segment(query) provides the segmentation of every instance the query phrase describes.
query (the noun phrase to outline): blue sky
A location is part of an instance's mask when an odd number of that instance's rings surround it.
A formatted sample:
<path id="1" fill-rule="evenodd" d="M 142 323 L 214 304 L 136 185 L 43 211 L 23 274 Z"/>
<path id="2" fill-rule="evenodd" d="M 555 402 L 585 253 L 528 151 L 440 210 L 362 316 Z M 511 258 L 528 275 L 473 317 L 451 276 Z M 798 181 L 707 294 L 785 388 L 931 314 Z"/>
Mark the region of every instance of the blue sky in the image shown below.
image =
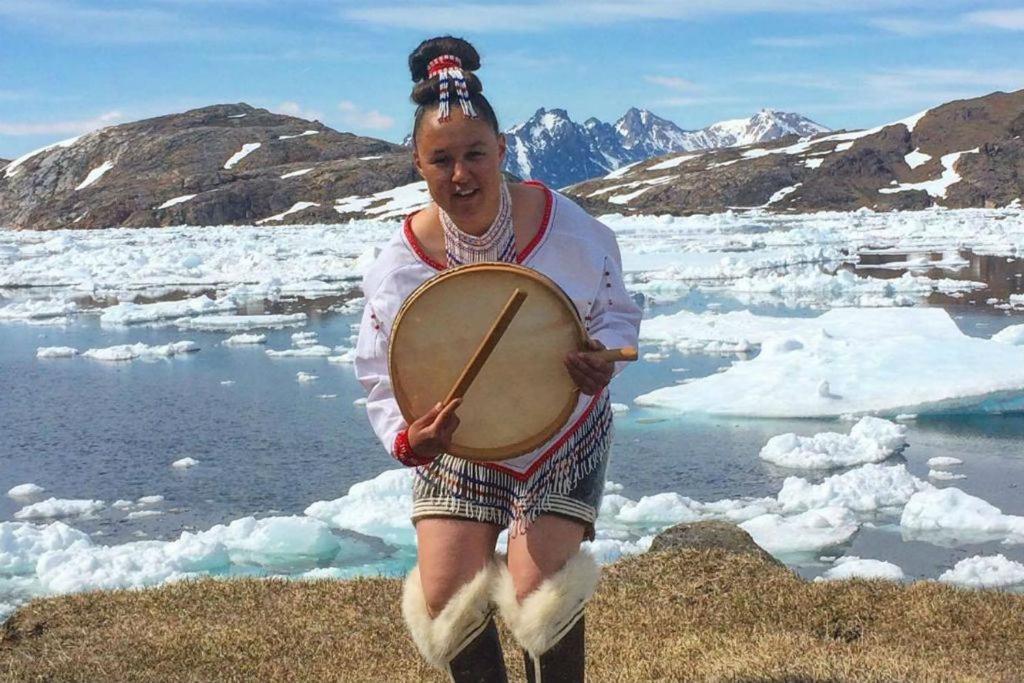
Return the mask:
<path id="1" fill-rule="evenodd" d="M 631 106 L 645 107 L 685 128 L 699 128 L 718 120 L 746 116 L 763 107 L 799 112 L 829 127 L 861 128 L 893 120 L 951 99 L 1024 88 L 1024 2 L 863 0 L 855 3 L 823 0 L 664 0 L 541 2 L 299 0 L 0 0 L 0 157 L 11 158 L 38 147 L 98 127 L 217 103 L 241 102 L 319 120 L 337 129 L 398 141 L 408 132 L 412 111 L 406 55 L 423 38 L 450 32 L 470 39 L 482 54 L 481 80 L 505 128 L 523 120 L 540 107 L 561 107 L 579 122 L 591 116 L 612 122 Z"/>

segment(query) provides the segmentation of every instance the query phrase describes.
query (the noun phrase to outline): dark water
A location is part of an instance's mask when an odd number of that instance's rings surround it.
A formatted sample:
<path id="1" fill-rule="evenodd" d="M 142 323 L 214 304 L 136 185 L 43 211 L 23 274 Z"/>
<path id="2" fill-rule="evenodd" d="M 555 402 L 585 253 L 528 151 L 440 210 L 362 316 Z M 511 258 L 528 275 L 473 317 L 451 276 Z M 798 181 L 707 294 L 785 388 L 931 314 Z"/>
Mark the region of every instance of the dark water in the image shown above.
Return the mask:
<path id="1" fill-rule="evenodd" d="M 301 514 L 311 502 L 341 497 L 351 485 L 395 467 L 370 430 L 363 408 L 352 403 L 363 395 L 349 365 L 327 363 L 324 359 L 269 359 L 264 348 L 289 348 L 294 328 L 268 332 L 267 345 L 228 347 L 218 345 L 229 333 L 179 331 L 170 327 L 101 328 L 92 317 L 82 317 L 70 327 L 0 325 L 0 493 L 20 483 L 33 482 L 47 488 L 43 497 L 135 500 L 143 495 L 163 494 L 162 515 L 131 520 L 109 507 L 94 519 L 69 519 L 72 526 L 97 535 L 96 542 L 119 543 L 142 538 L 174 539 L 184 529 L 202 529 L 248 515 Z M 758 459 L 758 451 L 771 436 L 789 431 L 807 435 L 823 431 L 848 431 L 850 424 L 817 420 L 758 420 L 680 416 L 632 406 L 635 396 L 683 379 L 709 375 L 736 358 L 673 353 L 667 361 L 633 364 L 613 385 L 613 400 L 630 405 L 631 411 L 616 416 L 616 442 L 607 477 L 625 486 L 622 494 L 632 499 L 669 490 L 701 501 L 776 495 L 787 475 L 819 479 L 835 472 L 817 474 L 779 469 Z M 987 500 L 1009 514 L 1024 515 L 1024 415 L 924 418 L 909 424 L 909 448 L 890 462 L 905 462 L 913 475 L 926 479 L 928 458 L 949 454 L 965 461 L 957 470 L 968 478 L 948 483 Z M 993 543 L 950 546 L 901 538 L 897 520 L 881 518 L 875 528 L 863 528 L 848 545 L 827 552 L 894 561 L 911 577 L 935 577 L 964 556 L 999 553 L 1024 562 L 1024 547 Z M 149 362 L 107 363 L 85 359 L 36 359 L 38 346 L 101 347 L 125 343 L 161 344 L 191 338 L 203 348 L 197 353 Z M 1006 325 L 1024 322 L 1024 316 L 958 300 L 945 303 L 965 333 L 988 337 Z M 348 346 L 354 315 L 318 314 L 301 330 L 318 332 L 320 344 Z M 1015 293 L 1021 262 L 1011 262 L 992 282 Z M 0 494 L 0 520 L 11 520 L 22 504 Z M 813 557 L 791 558 L 808 577 L 824 571 Z M 291 304 L 274 312 L 325 307 L 326 301 Z M 181 471 L 170 463 L 188 455 L 201 464 Z M 319 375 L 317 382 L 297 383 L 298 370 Z M 775 310 L 776 314 L 817 315 L 811 311 Z M 316 398 L 321 394 L 338 394 L 334 399 Z"/>

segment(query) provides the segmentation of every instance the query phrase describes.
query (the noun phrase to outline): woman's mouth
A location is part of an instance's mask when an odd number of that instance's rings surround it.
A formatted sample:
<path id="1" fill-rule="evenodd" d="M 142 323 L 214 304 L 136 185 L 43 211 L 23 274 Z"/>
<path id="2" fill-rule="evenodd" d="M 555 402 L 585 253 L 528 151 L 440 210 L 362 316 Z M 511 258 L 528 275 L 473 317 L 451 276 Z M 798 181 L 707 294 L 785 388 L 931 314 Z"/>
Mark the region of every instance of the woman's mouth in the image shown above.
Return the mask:
<path id="1" fill-rule="evenodd" d="M 476 195 L 479 189 L 472 189 L 470 190 L 459 190 L 455 191 L 454 196 L 455 200 L 461 200 L 466 199 L 472 197 Z"/>

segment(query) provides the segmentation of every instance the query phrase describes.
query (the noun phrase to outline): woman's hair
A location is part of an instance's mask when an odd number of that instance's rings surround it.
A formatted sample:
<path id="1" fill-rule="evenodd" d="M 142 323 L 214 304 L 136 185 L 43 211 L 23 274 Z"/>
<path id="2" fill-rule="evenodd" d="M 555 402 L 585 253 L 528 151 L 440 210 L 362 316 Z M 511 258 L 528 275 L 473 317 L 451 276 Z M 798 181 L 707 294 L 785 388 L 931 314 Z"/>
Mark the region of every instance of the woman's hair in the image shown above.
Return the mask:
<path id="1" fill-rule="evenodd" d="M 411 94 L 412 101 L 418 105 L 415 115 L 412 134 L 415 141 L 417 131 L 424 114 L 438 106 L 440 97 L 439 77 L 428 78 L 428 65 L 430 61 L 442 55 L 451 55 L 460 58 L 470 100 L 479 116 L 490 124 L 496 134 L 500 133 L 498 121 L 493 109 L 482 93 L 482 84 L 473 72 L 480 68 L 480 57 L 475 48 L 466 40 L 449 36 L 442 36 L 423 41 L 409 56 L 408 61 L 412 79 L 416 83 Z"/>

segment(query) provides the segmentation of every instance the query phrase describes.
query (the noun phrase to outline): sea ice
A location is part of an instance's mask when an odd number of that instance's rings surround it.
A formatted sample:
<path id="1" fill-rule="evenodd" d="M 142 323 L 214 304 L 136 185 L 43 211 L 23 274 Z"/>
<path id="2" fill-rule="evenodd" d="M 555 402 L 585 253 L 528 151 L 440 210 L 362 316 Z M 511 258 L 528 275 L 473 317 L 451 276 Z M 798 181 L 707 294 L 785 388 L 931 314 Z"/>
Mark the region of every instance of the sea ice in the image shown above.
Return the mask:
<path id="1" fill-rule="evenodd" d="M 965 479 L 967 475 L 953 473 L 943 470 L 930 469 L 927 476 L 932 479 L 943 481 Z"/>
<path id="2" fill-rule="evenodd" d="M 832 432 L 820 433 L 807 438 L 793 433 L 782 434 L 771 438 L 760 451 L 760 458 L 781 467 L 815 469 L 826 469 L 881 462 L 906 446 L 906 427 L 873 416 L 864 416 L 852 429 L 849 435 Z"/>
<path id="3" fill-rule="evenodd" d="M 1024 346 L 1024 324 L 1010 325 L 992 336 L 992 340 L 1000 343 L 1019 346 Z"/>
<path id="4" fill-rule="evenodd" d="M 317 344 L 313 346 L 309 346 L 302 348 L 295 348 L 282 350 L 266 349 L 265 352 L 268 356 L 273 358 L 296 357 L 300 358 L 323 357 L 327 357 L 333 352 L 331 347 Z"/>
<path id="5" fill-rule="evenodd" d="M 265 334 L 246 334 L 242 334 L 234 335 L 227 338 L 222 341 L 221 344 L 230 346 L 235 345 L 249 345 L 262 344 L 266 342 L 267 338 Z"/>
<path id="6" fill-rule="evenodd" d="M 79 354 L 78 350 L 72 347 L 54 346 L 56 347 L 37 347 L 36 358 L 69 358 Z"/>
<path id="7" fill-rule="evenodd" d="M 72 549 L 91 545 L 88 535 L 58 521 L 43 525 L 21 522 L 0 522 L 0 574 L 24 574 L 34 571 L 35 565 L 40 556 L 49 551 Z"/>
<path id="8" fill-rule="evenodd" d="M 964 335 L 945 311 L 938 309 L 839 310 L 832 310 L 816 318 L 771 318 L 746 312 L 716 316 L 663 316 L 641 324 L 641 338 L 669 341 L 693 338 L 736 340 L 741 334 L 750 341 L 763 343 L 758 357 L 734 364 L 728 370 L 686 384 L 666 387 L 637 397 L 636 404 L 669 408 L 676 411 L 760 417 L 837 417 L 845 414 L 956 413 L 1001 412 L 1024 404 L 1024 349 Z M 829 382 L 830 394 L 824 398 L 817 390 L 823 380 Z"/>
<path id="9" fill-rule="evenodd" d="M 991 556 L 983 556 L 977 555 L 961 560 L 951 569 L 940 575 L 939 581 L 977 588 L 998 588 L 1024 584 L 1024 564 L 1010 560 L 1001 554 Z"/>
<path id="10" fill-rule="evenodd" d="M 78 306 L 74 301 L 52 300 L 29 300 L 21 302 L 16 302 L 0 308 L 0 321 L 23 320 L 38 320 L 50 318 L 59 318 L 68 316 L 77 312 Z"/>
<path id="11" fill-rule="evenodd" d="M 192 318 L 182 318 L 174 322 L 179 328 L 216 331 L 221 330 L 240 330 L 266 328 L 276 328 L 305 325 L 308 316 L 304 313 L 296 313 L 294 314 L 248 315 L 200 316 Z"/>
<path id="12" fill-rule="evenodd" d="M 317 380 L 318 376 L 311 373 L 303 372 L 301 371 L 296 374 L 296 378 L 298 382 L 302 383 L 311 382 Z"/>
<path id="13" fill-rule="evenodd" d="M 37 519 L 56 518 L 74 516 L 90 515 L 104 508 L 106 504 L 100 500 L 84 499 L 60 499 L 51 497 L 45 500 L 28 505 L 13 514 L 16 519 Z"/>
<path id="14" fill-rule="evenodd" d="M 927 460 L 926 464 L 932 468 L 944 468 L 960 465 L 964 462 L 958 458 L 947 456 L 936 456 Z"/>
<path id="15" fill-rule="evenodd" d="M 143 505 L 148 505 L 157 504 L 164 501 L 164 496 L 160 495 L 150 495 L 146 496 L 143 496 L 137 499 L 136 503 Z"/>
<path id="16" fill-rule="evenodd" d="M 409 468 L 387 470 L 373 479 L 353 484 L 345 496 L 331 501 L 317 501 L 306 508 L 303 514 L 327 522 L 332 528 L 349 529 L 366 535 L 378 537 L 389 543 L 407 546 L 413 545 L 415 537 L 413 527 L 408 518 L 412 507 L 412 487 L 414 474 Z"/>
<path id="17" fill-rule="evenodd" d="M 859 524 L 855 514 L 846 508 L 839 506 L 824 506 L 790 516 L 783 516 L 776 514 L 765 514 L 743 522 L 739 526 L 750 534 L 755 542 L 773 555 L 780 555 L 815 552 L 846 542 L 859 530 Z"/>
<path id="18" fill-rule="evenodd" d="M 199 464 L 199 461 L 194 459 L 190 457 L 186 457 L 175 461 L 171 464 L 172 467 L 181 468 L 186 468 L 194 466 Z"/>
<path id="19" fill-rule="evenodd" d="M 100 316 L 100 324 L 112 326 L 151 322 L 166 319 L 173 319 L 225 311 L 234 311 L 238 304 L 230 297 L 212 299 L 206 296 L 199 296 L 190 299 L 142 304 L 122 302 L 103 310 Z"/>
<path id="20" fill-rule="evenodd" d="M 29 497 L 42 493 L 45 489 L 37 484 L 31 483 L 26 483 L 15 486 L 8 490 L 7 495 L 12 498 Z"/>
<path id="21" fill-rule="evenodd" d="M 916 538 L 932 538 L 943 540 L 950 538 L 983 539 L 991 540 L 1000 539 L 1016 542 L 1024 542 L 1024 516 L 1004 515 L 1000 509 L 980 498 L 970 495 L 955 487 L 923 489 L 911 496 L 903 510 L 900 526 Z"/>
<path id="22" fill-rule="evenodd" d="M 168 357 L 198 351 L 199 347 L 195 342 L 187 340 L 161 345 L 152 346 L 142 343 L 119 345 L 103 348 L 91 348 L 82 353 L 83 357 L 106 361 L 128 361 L 140 358 Z"/>
<path id="23" fill-rule="evenodd" d="M 932 485 L 911 475 L 903 464 L 892 466 L 870 463 L 845 472 L 828 477 L 816 484 L 800 477 L 792 476 L 785 479 L 777 498 L 783 513 L 792 513 L 834 506 L 841 506 L 860 513 L 872 513 L 902 508 L 916 494 L 933 490 Z"/>
<path id="24" fill-rule="evenodd" d="M 894 581 L 901 581 L 906 578 L 904 573 L 900 567 L 892 563 L 878 560 L 866 559 L 851 555 L 838 558 L 833 566 L 822 575 L 815 578 L 815 581 L 839 580 L 855 578 L 872 579 L 884 579 Z"/>

